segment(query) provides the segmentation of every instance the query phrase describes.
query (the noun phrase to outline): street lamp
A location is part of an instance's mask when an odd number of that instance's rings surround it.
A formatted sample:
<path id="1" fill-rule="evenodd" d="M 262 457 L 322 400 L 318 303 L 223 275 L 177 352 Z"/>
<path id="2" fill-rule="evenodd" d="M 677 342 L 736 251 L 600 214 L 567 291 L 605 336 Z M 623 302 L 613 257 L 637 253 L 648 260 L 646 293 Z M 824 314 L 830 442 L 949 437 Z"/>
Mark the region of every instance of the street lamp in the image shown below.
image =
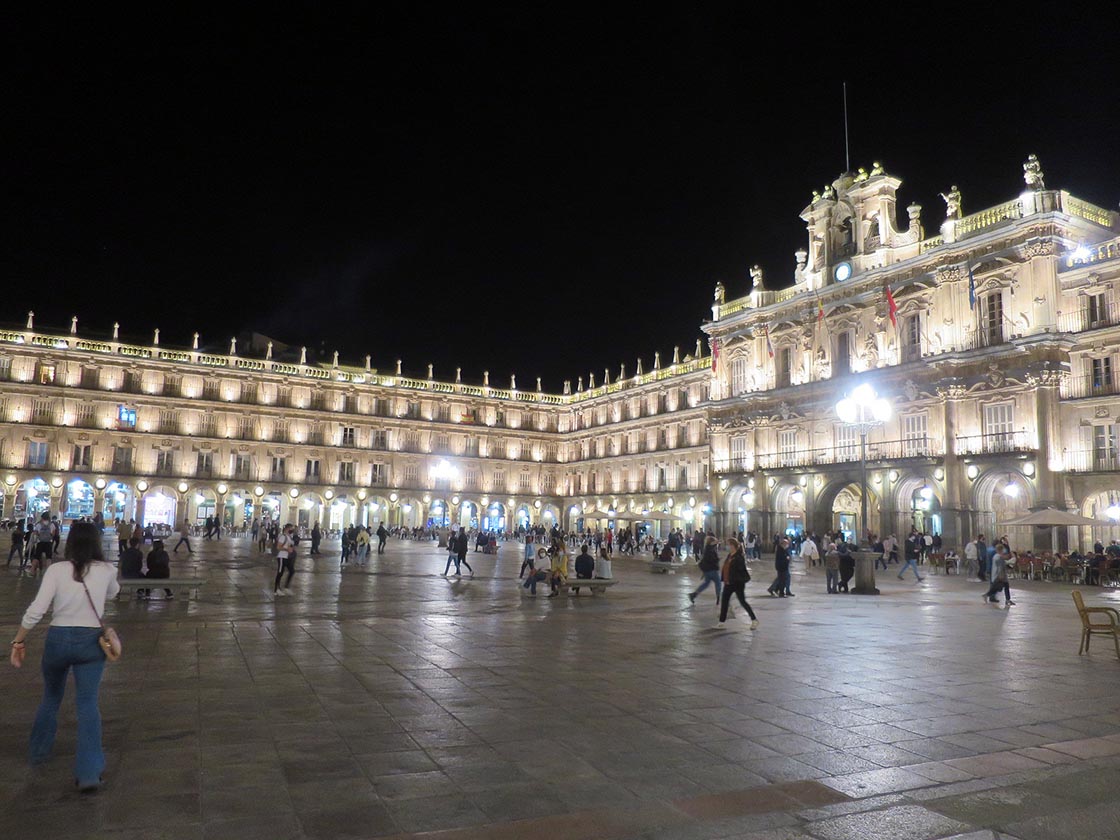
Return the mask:
<path id="1" fill-rule="evenodd" d="M 871 384 L 864 383 L 856 387 L 850 395 L 837 403 L 835 409 L 840 421 L 857 429 L 860 435 L 861 495 L 861 543 L 866 551 L 869 531 L 868 524 L 866 445 L 868 432 L 884 424 L 891 417 L 891 408 L 887 399 L 879 398 Z"/>

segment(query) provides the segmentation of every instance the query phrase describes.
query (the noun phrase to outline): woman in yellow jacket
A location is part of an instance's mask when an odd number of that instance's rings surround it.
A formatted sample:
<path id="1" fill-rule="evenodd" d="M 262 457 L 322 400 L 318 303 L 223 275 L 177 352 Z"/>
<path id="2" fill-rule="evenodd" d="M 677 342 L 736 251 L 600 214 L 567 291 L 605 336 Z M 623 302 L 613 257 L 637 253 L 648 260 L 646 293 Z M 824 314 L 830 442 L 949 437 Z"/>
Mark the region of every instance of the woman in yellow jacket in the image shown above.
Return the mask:
<path id="1" fill-rule="evenodd" d="M 548 597 L 556 597 L 559 593 L 559 588 L 566 583 L 568 576 L 568 555 L 563 542 L 554 538 L 551 550 L 551 573 L 550 584 L 552 591 Z"/>
<path id="2" fill-rule="evenodd" d="M 357 565 L 365 566 L 368 555 L 370 546 L 370 538 L 368 530 L 363 527 L 359 527 L 356 539 L 357 551 Z"/>

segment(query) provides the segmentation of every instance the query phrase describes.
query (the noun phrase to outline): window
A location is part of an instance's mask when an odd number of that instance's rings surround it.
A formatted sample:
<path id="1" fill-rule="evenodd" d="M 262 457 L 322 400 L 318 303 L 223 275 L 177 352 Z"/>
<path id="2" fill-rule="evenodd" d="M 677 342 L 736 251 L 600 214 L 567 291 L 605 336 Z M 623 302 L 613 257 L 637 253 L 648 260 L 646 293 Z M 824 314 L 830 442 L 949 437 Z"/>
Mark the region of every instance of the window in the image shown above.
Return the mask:
<path id="1" fill-rule="evenodd" d="M 731 469 L 736 470 L 747 470 L 746 462 L 747 440 L 745 436 L 736 436 L 731 439 Z"/>
<path id="2" fill-rule="evenodd" d="M 836 334 L 835 351 L 833 363 L 833 376 L 845 375 L 851 372 L 851 358 L 852 354 L 851 339 L 851 334 L 848 330 Z"/>
<path id="3" fill-rule="evenodd" d="M 791 465 L 795 463 L 797 454 L 797 433 L 796 429 L 778 431 L 778 437 L 779 463 L 783 466 Z"/>
<path id="4" fill-rule="evenodd" d="M 434 446 L 434 451 L 440 453 L 446 454 L 450 452 L 449 436 L 443 433 L 436 435 Z"/>
<path id="5" fill-rule="evenodd" d="M 177 412 L 173 410 L 160 410 L 160 431 L 164 433 L 173 433 L 177 430 L 178 426 Z"/>
<path id="6" fill-rule="evenodd" d="M 742 357 L 737 357 L 732 361 L 731 370 L 731 389 L 733 395 L 738 395 L 747 391 L 748 375 L 748 368 L 747 359 Z"/>
<path id="7" fill-rule="evenodd" d="M 371 465 L 371 478 L 370 480 L 372 485 L 383 485 L 387 483 L 387 472 L 386 465 L 379 463 L 375 463 Z"/>
<path id="8" fill-rule="evenodd" d="M 466 473 L 466 486 L 471 489 L 478 489 L 480 477 L 477 469 L 468 469 Z"/>
<path id="9" fill-rule="evenodd" d="M 56 372 L 56 366 L 52 364 L 41 364 L 39 367 L 39 384 L 52 384 L 55 382 Z"/>
<path id="10" fill-rule="evenodd" d="M 1013 446 L 1013 415 L 1014 403 L 1009 402 L 983 406 L 983 423 L 985 439 L 985 451 L 999 452 L 1012 450 Z"/>
<path id="11" fill-rule="evenodd" d="M 901 332 L 902 356 L 902 362 L 914 361 L 921 358 L 921 318 L 919 314 L 904 317 Z"/>
<path id="12" fill-rule="evenodd" d="M 441 422 L 450 422 L 451 416 L 451 409 L 449 405 L 439 405 L 436 419 Z"/>
<path id="13" fill-rule="evenodd" d="M 1118 436 L 1120 436 L 1120 425 L 1115 424 L 1093 426 L 1093 468 L 1099 470 L 1107 470 L 1116 469 L 1118 449 Z"/>
<path id="14" fill-rule="evenodd" d="M 679 468 L 678 483 L 677 489 L 686 489 L 690 486 L 689 477 L 689 470 L 687 466 L 682 466 Z"/>
<path id="15" fill-rule="evenodd" d="M 169 475 L 173 473 L 173 452 L 166 450 L 159 450 L 156 454 L 155 474 L 159 475 Z"/>
<path id="16" fill-rule="evenodd" d="M 271 479 L 275 481 L 282 481 L 286 480 L 286 458 L 273 456 L 271 460 Z"/>
<path id="17" fill-rule="evenodd" d="M 48 453 L 48 443 L 44 442 L 32 441 L 28 445 L 28 454 L 27 463 L 28 467 L 45 467 L 47 463 Z"/>
<path id="18" fill-rule="evenodd" d="M 495 470 L 492 474 L 492 485 L 491 489 L 495 492 L 503 492 L 506 488 L 506 474 L 504 470 Z"/>
<path id="19" fill-rule="evenodd" d="M 51 422 L 52 414 L 51 404 L 49 400 L 34 400 L 32 410 L 32 421 L 38 423 L 47 423 Z"/>
<path id="20" fill-rule="evenodd" d="M 783 347 L 778 350 L 777 355 L 777 361 L 775 375 L 775 387 L 780 388 L 787 387 L 791 384 L 792 362 L 792 350 L 788 347 Z"/>
<path id="21" fill-rule="evenodd" d="M 274 424 L 274 431 L 275 439 L 279 441 L 285 441 L 289 440 L 289 425 L 287 420 L 280 419 L 282 420 L 276 420 Z"/>
<path id="22" fill-rule="evenodd" d="M 87 403 L 83 403 L 78 405 L 75 412 L 75 424 L 80 427 L 91 428 L 95 425 L 94 409 L 92 405 Z"/>
<path id="23" fill-rule="evenodd" d="M 250 478 L 251 463 L 251 459 L 249 455 L 244 455 L 238 454 L 233 456 L 233 478 L 246 479 Z"/>
<path id="24" fill-rule="evenodd" d="M 305 463 L 305 480 L 309 480 L 318 481 L 320 477 L 320 461 L 317 459 L 307 459 Z"/>
<path id="25" fill-rule="evenodd" d="M 981 338 L 982 346 L 988 346 L 1002 343 L 1004 339 L 1003 328 L 1003 315 L 1002 292 L 993 292 L 982 298 L 981 315 Z"/>
<path id="26" fill-rule="evenodd" d="M 1101 293 L 1091 294 L 1086 296 L 1086 305 L 1085 309 L 1089 328 L 1106 325 L 1108 321 L 1105 293 Z"/>
<path id="27" fill-rule="evenodd" d="M 123 428 L 135 428 L 137 419 L 137 412 L 135 408 L 129 408 L 122 405 L 118 407 L 118 427 Z"/>
<path id="28" fill-rule="evenodd" d="M 531 491 L 532 486 L 531 475 L 528 471 L 522 471 L 519 476 L 519 490 L 524 491 Z"/>
<path id="29" fill-rule="evenodd" d="M 200 452 L 197 454 L 196 475 L 199 477 L 212 477 L 213 473 L 213 453 L 209 452 Z"/>
<path id="30" fill-rule="evenodd" d="M 350 484 L 354 483 L 355 466 L 353 462 L 344 462 L 338 464 L 338 482 L 341 484 Z"/>
<path id="31" fill-rule="evenodd" d="M 1103 357 L 1090 359 L 1091 367 L 1091 383 L 1093 390 L 1111 394 L 1113 384 L 1112 369 L 1112 362 L 1111 357 Z"/>
<path id="32" fill-rule="evenodd" d="M 929 455 L 928 432 L 928 414 L 923 414 L 905 415 L 901 418 L 902 422 L 903 452 L 903 457 L 917 457 Z"/>
<path id="33" fill-rule="evenodd" d="M 836 425 L 836 461 L 848 461 L 857 460 L 860 456 L 860 439 L 858 428 L 854 425 L 843 423 Z"/>
<path id="34" fill-rule="evenodd" d="M 388 446 L 388 434 L 386 430 L 381 429 L 371 431 L 370 442 L 371 449 L 385 450 Z"/>
<path id="35" fill-rule="evenodd" d="M 414 487 L 418 485 L 419 481 L 418 477 L 419 473 L 418 465 L 414 464 L 407 464 L 404 469 L 404 484 L 407 486 Z"/>
<path id="36" fill-rule="evenodd" d="M 341 445 L 345 447 L 352 447 L 356 446 L 356 431 L 354 427 L 342 427 L 341 438 Z"/>
<path id="37" fill-rule="evenodd" d="M 130 472 L 132 468 L 133 450 L 131 447 L 124 447 L 116 446 L 113 452 L 113 471 L 118 472 Z"/>
<path id="38" fill-rule="evenodd" d="M 91 463 L 92 445 L 74 445 L 72 451 L 72 456 L 71 469 L 86 468 L 91 467 Z"/>
<path id="39" fill-rule="evenodd" d="M 238 419 L 238 435 L 240 439 L 247 440 L 256 437 L 253 433 L 254 418 L 249 416 L 243 416 Z"/>

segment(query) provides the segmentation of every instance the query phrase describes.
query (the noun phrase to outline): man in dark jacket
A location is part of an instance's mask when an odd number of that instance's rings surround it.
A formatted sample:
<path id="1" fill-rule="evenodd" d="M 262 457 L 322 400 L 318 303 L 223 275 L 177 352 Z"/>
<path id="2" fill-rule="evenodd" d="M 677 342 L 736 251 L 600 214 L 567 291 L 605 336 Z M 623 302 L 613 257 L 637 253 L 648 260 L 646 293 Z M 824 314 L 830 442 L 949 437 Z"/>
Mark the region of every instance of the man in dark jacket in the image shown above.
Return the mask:
<path id="1" fill-rule="evenodd" d="M 591 579 L 594 574 L 595 562 L 593 557 L 589 554 L 587 545 L 581 545 L 581 552 L 577 557 L 575 561 L 575 570 L 577 579 Z M 579 593 L 579 588 L 575 587 L 574 592 L 577 596 Z"/>
<path id="2" fill-rule="evenodd" d="M 170 559 L 161 540 L 153 540 L 152 549 L 147 558 L 148 571 L 145 577 L 149 579 L 166 579 L 171 577 L 170 570 Z M 174 598 L 172 590 L 164 588 L 165 594 L 168 599 Z M 144 591 L 145 598 L 150 596 L 152 590 L 148 589 Z"/>
<path id="3" fill-rule="evenodd" d="M 378 553 L 379 555 L 384 553 L 388 532 L 385 528 L 383 523 L 380 523 L 376 532 L 378 539 Z"/>
<path id="4" fill-rule="evenodd" d="M 123 579 L 136 579 L 144 577 L 142 570 L 143 564 L 143 555 L 138 546 L 139 542 L 135 539 L 130 539 L 128 545 L 121 554 L 119 560 L 119 576 Z"/>
<path id="5" fill-rule="evenodd" d="M 459 574 L 458 567 L 461 565 L 465 566 L 473 578 L 473 571 L 466 559 L 469 548 L 470 541 L 465 529 L 461 528 L 456 539 L 455 546 L 457 554 L 457 560 L 456 564 L 457 570 L 456 574 Z"/>
<path id="6" fill-rule="evenodd" d="M 789 549 L 790 541 L 786 538 L 781 538 L 777 544 L 775 550 L 775 560 L 776 578 L 768 589 L 771 596 L 786 597 L 794 597 L 790 589 L 791 585 Z"/>
<path id="7" fill-rule="evenodd" d="M 698 562 L 699 568 L 703 575 L 703 580 L 696 590 L 688 594 L 689 599 L 693 604 L 697 596 L 711 584 L 715 585 L 716 598 L 717 604 L 721 601 L 722 583 L 720 572 L 720 561 L 717 550 L 718 541 L 713 535 L 705 538 Z"/>

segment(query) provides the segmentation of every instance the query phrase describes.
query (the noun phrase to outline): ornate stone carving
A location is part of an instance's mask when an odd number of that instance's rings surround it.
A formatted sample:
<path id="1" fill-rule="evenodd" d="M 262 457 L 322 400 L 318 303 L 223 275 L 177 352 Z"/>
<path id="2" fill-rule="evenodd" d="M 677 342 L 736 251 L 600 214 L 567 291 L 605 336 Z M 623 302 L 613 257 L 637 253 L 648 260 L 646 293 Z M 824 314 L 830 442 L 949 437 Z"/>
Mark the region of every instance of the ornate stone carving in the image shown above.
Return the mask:
<path id="1" fill-rule="evenodd" d="M 961 266 L 955 264 L 940 266 L 936 272 L 936 282 L 940 284 L 959 282 L 965 278 L 965 274 Z"/>
<path id="2" fill-rule="evenodd" d="M 989 385 L 994 388 L 1000 387 L 1004 382 L 1006 377 L 999 365 L 993 363 L 989 365 L 989 371 L 987 375 Z"/>
<path id="3" fill-rule="evenodd" d="M 1056 251 L 1055 243 L 1049 239 L 1040 239 L 1027 242 L 1023 248 L 1023 255 L 1028 258 L 1053 255 Z"/>
<path id="4" fill-rule="evenodd" d="M 1094 415 L 1097 418 L 1108 418 L 1110 415 L 1108 407 L 1104 406 L 1099 406 L 1095 408 Z"/>
<path id="5" fill-rule="evenodd" d="M 788 420 L 795 416 L 791 405 L 786 401 L 782 401 L 778 408 L 778 413 L 781 418 L 785 420 Z"/>
<path id="6" fill-rule="evenodd" d="M 920 392 L 917 383 L 912 379 L 908 379 L 903 386 L 903 392 L 908 400 L 913 401 L 917 399 Z"/>

